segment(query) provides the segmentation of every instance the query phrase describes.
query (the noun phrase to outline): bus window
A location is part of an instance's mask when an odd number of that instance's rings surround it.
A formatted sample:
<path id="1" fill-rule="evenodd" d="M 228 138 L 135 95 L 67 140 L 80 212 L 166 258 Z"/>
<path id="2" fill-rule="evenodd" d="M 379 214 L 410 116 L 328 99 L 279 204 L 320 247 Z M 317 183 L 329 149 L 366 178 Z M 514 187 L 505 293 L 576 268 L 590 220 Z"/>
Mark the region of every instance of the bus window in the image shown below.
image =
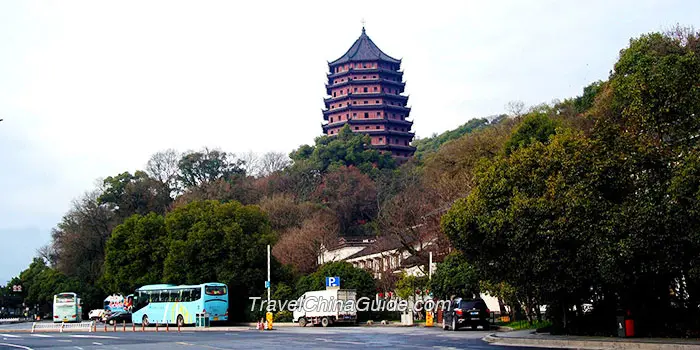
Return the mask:
<path id="1" fill-rule="evenodd" d="M 201 290 L 199 289 L 192 289 L 191 291 L 192 295 L 192 299 L 193 301 L 197 301 L 197 300 L 201 299 Z"/>
<path id="2" fill-rule="evenodd" d="M 183 302 L 187 302 L 191 301 L 190 289 L 183 289 L 182 292 L 181 297 L 182 295 L 182 300 Z"/>
<path id="3" fill-rule="evenodd" d="M 75 301 L 75 295 L 71 294 L 58 294 L 56 297 L 56 303 L 74 303 Z"/>
<path id="4" fill-rule="evenodd" d="M 206 286 L 205 289 L 205 293 L 208 295 L 223 295 L 227 294 L 227 291 L 225 286 Z"/>

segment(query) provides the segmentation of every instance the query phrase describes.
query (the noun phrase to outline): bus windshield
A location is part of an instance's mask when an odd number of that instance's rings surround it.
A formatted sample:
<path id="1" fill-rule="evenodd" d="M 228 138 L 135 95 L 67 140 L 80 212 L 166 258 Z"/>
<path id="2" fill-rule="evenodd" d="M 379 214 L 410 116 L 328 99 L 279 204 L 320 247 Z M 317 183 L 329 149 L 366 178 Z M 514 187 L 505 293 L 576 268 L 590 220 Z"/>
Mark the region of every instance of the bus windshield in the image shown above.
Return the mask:
<path id="1" fill-rule="evenodd" d="M 56 303 L 75 303 L 75 295 L 71 294 L 60 294 L 56 295 Z"/>
<path id="2" fill-rule="evenodd" d="M 208 295 L 226 295 L 227 293 L 227 287 L 225 286 L 205 286 L 205 293 Z"/>

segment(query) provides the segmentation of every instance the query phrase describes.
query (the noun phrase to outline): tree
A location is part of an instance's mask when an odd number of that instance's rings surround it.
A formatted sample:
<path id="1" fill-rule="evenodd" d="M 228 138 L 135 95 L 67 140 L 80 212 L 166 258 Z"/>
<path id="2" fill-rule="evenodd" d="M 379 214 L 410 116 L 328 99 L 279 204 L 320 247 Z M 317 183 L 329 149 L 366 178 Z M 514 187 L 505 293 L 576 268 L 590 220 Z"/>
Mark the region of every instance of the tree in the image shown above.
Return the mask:
<path id="1" fill-rule="evenodd" d="M 508 154 L 519 148 L 524 147 L 536 141 L 544 143 L 548 142 L 549 137 L 555 133 L 556 123 L 545 114 L 536 112 L 526 115 L 513 134 L 508 140 L 505 145 L 505 152 Z"/>
<path id="2" fill-rule="evenodd" d="M 590 109 L 594 104 L 596 96 L 602 91 L 604 82 L 600 81 L 595 81 L 597 82 L 592 83 L 585 87 L 584 86 L 583 94 L 575 99 L 574 100 L 574 109 L 576 113 L 583 113 Z"/>
<path id="3" fill-rule="evenodd" d="M 229 286 L 229 303 L 232 317 L 243 317 L 246 304 L 249 296 L 256 296 L 262 293 L 267 268 L 266 245 L 274 243 L 274 237 L 266 215 L 256 206 L 244 206 L 237 202 L 220 203 L 216 201 L 196 201 L 175 209 L 166 216 L 165 223 L 170 243 L 167 256 L 164 262 L 163 278 L 167 282 L 179 284 L 198 284 L 204 281 L 219 281 Z M 272 269 L 277 275 L 282 271 L 274 259 Z"/>
<path id="4" fill-rule="evenodd" d="M 164 217 L 151 212 L 147 216 L 135 215 L 127 219 L 115 228 L 112 235 L 107 241 L 105 259 L 105 269 L 102 282 L 106 292 L 113 293 L 120 292 L 126 294 L 133 292 L 137 288 L 144 285 L 162 283 L 163 263 L 168 253 L 168 243 Z"/>
<path id="5" fill-rule="evenodd" d="M 211 150 L 206 147 L 203 151 L 185 153 L 178 162 L 179 174 L 179 180 L 183 185 L 184 188 L 189 189 L 201 185 L 202 183 L 214 181 L 218 179 L 229 179 L 233 177 L 245 175 L 245 171 L 243 167 L 243 161 L 235 159 L 233 155 L 217 150 Z"/>
<path id="6" fill-rule="evenodd" d="M 180 159 L 180 155 L 175 149 L 167 149 L 153 154 L 146 164 L 146 172 L 148 176 L 166 186 L 172 193 L 179 191 L 177 183 L 179 169 L 178 167 L 178 163 Z"/>
<path id="7" fill-rule="evenodd" d="M 340 227 L 340 232 L 346 234 L 350 233 L 352 229 L 364 224 L 372 220 L 376 217 L 377 210 L 376 195 L 376 189 L 372 180 L 357 168 L 353 167 L 341 167 L 329 172 L 323 177 L 323 181 L 314 194 L 314 198 L 325 205 L 336 213 Z"/>
<path id="8" fill-rule="evenodd" d="M 285 154 L 280 152 L 269 152 L 264 154 L 260 160 L 260 176 L 268 176 L 273 173 L 282 171 L 290 165 L 291 161 L 289 157 Z"/>
<path id="9" fill-rule="evenodd" d="M 272 253 L 282 264 L 293 266 L 296 271 L 302 273 L 309 273 L 315 271 L 318 266 L 319 261 L 319 257 L 322 253 L 324 247 L 329 247 L 337 241 L 338 237 L 338 226 L 337 218 L 334 213 L 328 210 L 318 210 L 302 223 L 300 227 L 292 227 L 281 233 L 280 238 L 273 248 Z"/>
<path id="10" fill-rule="evenodd" d="M 469 264 L 462 253 L 455 251 L 446 256 L 444 261 L 438 264 L 436 270 L 431 279 L 429 284 L 434 296 L 438 298 L 449 299 L 453 296 L 468 298 L 478 297 L 480 293 L 480 285 L 479 276 L 475 268 Z"/>
<path id="11" fill-rule="evenodd" d="M 73 206 L 63 217 L 60 223 L 52 231 L 52 247 L 55 252 L 55 266 L 57 270 L 68 276 L 79 278 L 82 283 L 94 285 L 101 275 L 104 259 L 105 246 L 114 226 L 115 214 L 106 206 L 100 204 L 98 199 L 100 194 L 97 190 L 86 194 L 81 198 L 73 202 Z"/>
<path id="12" fill-rule="evenodd" d="M 315 146 L 304 145 L 290 154 L 290 157 L 295 163 L 307 160 L 311 162 L 313 167 L 322 173 L 326 172 L 327 170 L 344 166 L 348 167 L 352 166 L 360 169 L 363 173 L 371 175 L 376 174 L 378 170 L 385 169 L 392 169 L 396 167 L 396 163 L 390 154 L 380 152 L 371 147 L 371 140 L 369 135 L 353 132 L 347 124 L 340 131 L 337 136 L 324 136 L 318 137 L 315 141 Z"/>
<path id="13" fill-rule="evenodd" d="M 300 228 L 305 220 L 311 216 L 315 209 L 315 204 L 308 202 L 296 203 L 291 195 L 283 194 L 276 194 L 271 197 L 266 197 L 261 200 L 259 204 L 261 208 L 269 217 L 272 229 L 278 232 L 283 232 L 292 228 Z"/>
<path id="14" fill-rule="evenodd" d="M 452 242 L 487 280 L 504 281 L 520 291 L 530 319 L 538 309 L 537 304 L 557 303 L 564 309 L 569 305 L 576 305 L 590 296 L 590 287 L 598 276 L 595 263 L 603 242 L 598 239 L 604 230 L 605 209 L 610 206 L 605 197 L 610 185 L 603 176 L 612 169 L 604 161 L 596 158 L 595 144 L 580 133 L 565 132 L 555 136 L 547 145 L 537 141 L 506 156 L 497 157 L 491 164 L 483 163 L 477 177 L 477 185 L 467 197 L 456 202 L 443 218 L 442 227 Z"/>
<path id="15" fill-rule="evenodd" d="M 102 192 L 97 199 L 100 204 L 108 204 L 120 218 L 125 218 L 134 214 L 147 215 L 150 211 L 163 215 L 169 206 L 172 200 L 170 196 L 171 190 L 168 186 L 168 184 L 152 179 L 144 171 L 136 171 L 133 175 L 128 172 L 125 172 L 113 177 L 107 177 L 103 182 Z"/>

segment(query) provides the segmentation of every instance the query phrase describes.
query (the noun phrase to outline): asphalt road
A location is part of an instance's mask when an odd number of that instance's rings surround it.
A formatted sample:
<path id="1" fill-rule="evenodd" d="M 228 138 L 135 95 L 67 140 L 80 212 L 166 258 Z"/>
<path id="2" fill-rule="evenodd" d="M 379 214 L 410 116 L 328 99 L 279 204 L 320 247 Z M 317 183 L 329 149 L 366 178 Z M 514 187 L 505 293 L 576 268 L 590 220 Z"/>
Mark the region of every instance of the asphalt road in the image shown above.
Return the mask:
<path id="1" fill-rule="evenodd" d="M 214 349 L 269 349 L 284 348 L 308 350 L 313 349 L 370 349 L 403 348 L 424 349 L 429 348 L 452 349 L 496 349 L 500 348 L 512 350 L 519 348 L 510 346 L 506 347 L 491 345 L 481 340 L 488 332 L 482 331 L 460 330 L 456 332 L 447 331 L 437 328 L 430 329 L 415 327 L 334 327 L 327 328 L 312 327 L 283 327 L 270 331 L 261 331 L 250 329 L 242 329 L 238 331 L 222 331 L 196 332 L 189 330 L 178 333 L 132 332 L 120 333 L 89 333 L 85 332 L 65 333 L 3 333 L 0 329 L 0 349 L 40 349 L 44 348 L 77 350 L 86 349 Z"/>

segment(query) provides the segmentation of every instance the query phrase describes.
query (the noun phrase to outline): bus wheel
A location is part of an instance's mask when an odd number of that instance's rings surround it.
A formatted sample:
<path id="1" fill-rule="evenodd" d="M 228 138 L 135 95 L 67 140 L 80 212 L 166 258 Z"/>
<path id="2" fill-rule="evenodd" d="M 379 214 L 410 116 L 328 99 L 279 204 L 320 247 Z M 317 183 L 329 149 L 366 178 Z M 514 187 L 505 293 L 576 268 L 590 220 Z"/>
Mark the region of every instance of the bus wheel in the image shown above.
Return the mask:
<path id="1" fill-rule="evenodd" d="M 307 325 L 307 321 L 305 317 L 300 317 L 298 321 L 299 322 L 299 326 L 304 327 Z"/>
<path id="2" fill-rule="evenodd" d="M 177 318 L 177 326 L 179 327 L 183 327 L 184 325 L 184 319 L 182 315 L 178 315 Z"/>
<path id="3" fill-rule="evenodd" d="M 330 323 L 329 319 L 326 317 L 325 317 L 321 319 L 321 325 L 324 327 L 328 327 Z"/>
<path id="4" fill-rule="evenodd" d="M 142 319 L 142 324 L 144 327 L 148 327 L 149 325 L 149 320 L 147 315 L 144 315 Z"/>

